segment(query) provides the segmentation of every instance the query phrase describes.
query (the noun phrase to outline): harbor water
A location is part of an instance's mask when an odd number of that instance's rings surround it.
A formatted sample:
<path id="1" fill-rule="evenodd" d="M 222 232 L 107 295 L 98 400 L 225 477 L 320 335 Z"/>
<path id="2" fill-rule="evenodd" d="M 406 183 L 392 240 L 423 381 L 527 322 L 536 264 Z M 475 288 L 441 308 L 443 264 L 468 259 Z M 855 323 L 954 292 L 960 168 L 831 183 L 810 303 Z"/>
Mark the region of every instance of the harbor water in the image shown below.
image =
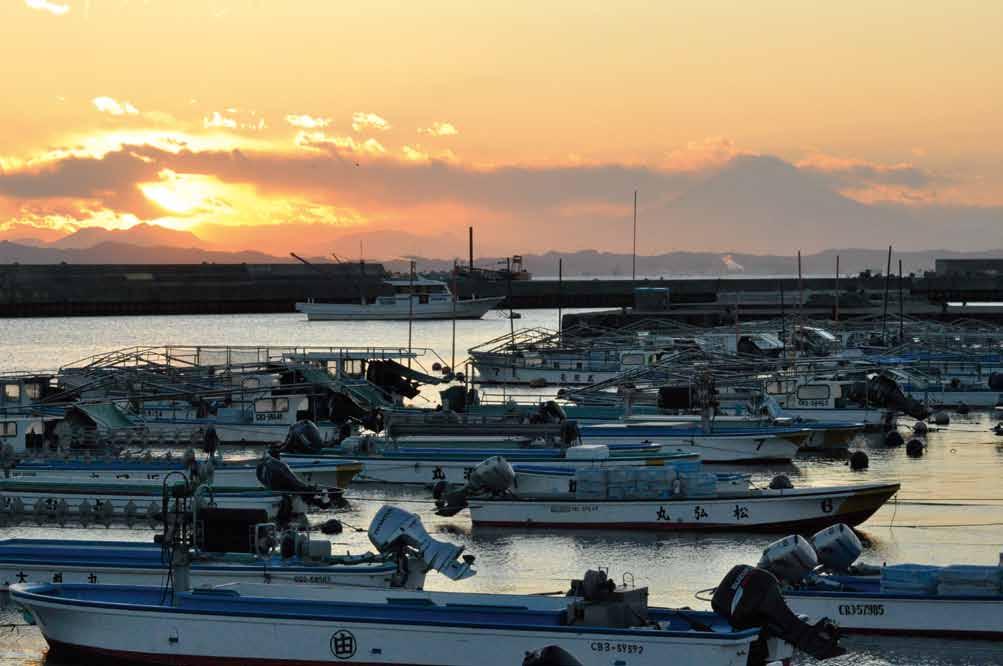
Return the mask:
<path id="1" fill-rule="evenodd" d="M 624 576 L 650 588 L 652 604 L 708 607 L 693 595 L 716 584 L 735 563 L 755 563 L 766 545 L 779 536 L 748 533 L 651 533 L 472 528 L 465 512 L 450 518 L 435 517 L 429 490 L 382 486 L 353 486 L 347 491 L 351 508 L 334 515 L 345 523 L 345 532 L 332 538 L 335 552 L 361 552 L 371 548 L 364 529 L 383 503 L 396 503 L 419 514 L 433 536 L 460 543 L 476 558 L 477 577 L 455 583 L 430 573 L 427 586 L 432 589 L 495 592 L 562 592 L 588 568 L 606 567 L 617 581 Z M 859 438 L 853 445 L 870 455 L 869 469 L 852 472 L 843 457 L 803 456 L 790 465 L 745 467 L 761 485 L 778 473 L 787 474 L 797 487 L 884 481 L 901 481 L 901 493 L 859 528 L 866 547 L 863 560 L 871 563 L 996 564 L 1003 549 L 1003 438 L 992 433 L 993 414 L 951 415 L 951 425 L 931 429 L 923 457 L 908 458 L 904 447 L 886 448 L 880 437 Z M 0 320 L 0 370 L 53 370 L 95 353 L 137 345 L 408 346 L 408 322 L 307 322 L 302 315 L 252 315 Z M 836 666 L 930 666 L 1003 664 L 1003 645 L 991 642 L 912 638 L 847 637 L 843 642 L 851 651 L 844 657 L 824 662 Z M 38 631 L 9 609 L 0 614 L 0 666 L 65 666 L 45 657 L 45 644 Z M 33 537 L 147 541 L 153 538 L 150 529 L 46 528 L 23 526 L 0 529 L 0 538 Z M 511 322 L 493 311 L 482 320 L 456 323 L 456 360 L 461 361 L 469 347 L 508 333 Z M 446 363 L 452 362 L 453 322 L 416 322 L 411 332 L 414 346 L 433 348 Z M 515 327 L 557 326 L 557 311 L 526 311 Z M 315 523 L 332 516 L 313 515 Z M 103 666 L 96 662 L 78 666 Z"/>

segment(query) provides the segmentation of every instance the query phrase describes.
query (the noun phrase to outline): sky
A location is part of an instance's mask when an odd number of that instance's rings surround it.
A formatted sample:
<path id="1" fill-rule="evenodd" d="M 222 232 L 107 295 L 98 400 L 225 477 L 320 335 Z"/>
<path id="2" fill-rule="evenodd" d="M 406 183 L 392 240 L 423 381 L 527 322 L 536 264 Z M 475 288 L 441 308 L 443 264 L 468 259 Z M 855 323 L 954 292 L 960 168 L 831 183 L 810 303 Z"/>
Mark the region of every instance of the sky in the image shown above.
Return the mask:
<path id="1" fill-rule="evenodd" d="M 385 239 L 408 237 L 415 251 L 461 254 L 468 224 L 476 227 L 479 249 L 501 253 L 586 249 L 630 251 L 633 191 L 638 190 L 639 250 L 811 251 L 840 242 L 832 226 L 860 235 L 850 216 L 882 231 L 846 239 L 845 246 L 932 243 L 959 249 L 984 248 L 1003 225 L 1003 44 L 1003 2 L 921 0 L 906 2 L 623 2 L 333 2 L 329 0 L 0 0 L 4 102 L 0 112 L 0 238 L 52 237 L 91 225 L 122 230 L 143 221 L 190 232 L 219 248 L 354 253 L 369 238 L 377 255 L 402 251 Z"/>

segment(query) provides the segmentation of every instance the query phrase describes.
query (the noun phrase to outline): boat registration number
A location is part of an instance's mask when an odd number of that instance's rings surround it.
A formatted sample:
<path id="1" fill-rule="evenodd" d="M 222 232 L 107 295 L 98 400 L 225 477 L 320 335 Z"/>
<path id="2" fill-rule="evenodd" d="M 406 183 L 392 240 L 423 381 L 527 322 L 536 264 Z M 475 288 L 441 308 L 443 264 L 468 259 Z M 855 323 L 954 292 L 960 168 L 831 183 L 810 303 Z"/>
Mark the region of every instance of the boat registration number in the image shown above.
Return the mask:
<path id="1" fill-rule="evenodd" d="M 631 654 L 642 654 L 644 650 L 644 646 L 639 644 L 602 641 L 591 641 L 590 646 L 591 650 L 595 652 Z"/>
<path id="2" fill-rule="evenodd" d="M 599 511 L 599 506 L 592 504 L 585 504 L 581 505 L 575 504 L 568 505 L 564 504 L 556 504 L 550 506 L 550 513 L 565 513 L 588 512 L 595 512 Z"/>
<path id="3" fill-rule="evenodd" d="M 839 616 L 883 616 L 885 612 L 884 604 L 840 604 L 837 609 Z"/>

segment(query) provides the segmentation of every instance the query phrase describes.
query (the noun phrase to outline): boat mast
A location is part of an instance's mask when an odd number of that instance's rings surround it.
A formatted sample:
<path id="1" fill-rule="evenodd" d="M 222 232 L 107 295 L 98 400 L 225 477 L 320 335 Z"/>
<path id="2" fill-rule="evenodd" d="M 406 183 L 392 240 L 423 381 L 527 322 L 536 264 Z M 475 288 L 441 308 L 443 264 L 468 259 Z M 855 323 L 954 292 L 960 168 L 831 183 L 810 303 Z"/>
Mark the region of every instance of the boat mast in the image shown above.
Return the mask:
<path id="1" fill-rule="evenodd" d="M 410 278 L 409 300 L 408 340 L 408 366 L 410 369 L 412 362 L 412 350 L 413 328 L 414 313 L 415 265 L 415 261 L 411 259 L 410 263 L 409 280 Z"/>
<path id="2" fill-rule="evenodd" d="M 887 262 L 885 279 L 883 311 L 882 326 L 882 344 L 887 346 L 887 324 L 888 304 L 890 280 L 892 246 L 890 245 L 888 249 Z"/>
<path id="3" fill-rule="evenodd" d="M 636 281 L 636 252 L 637 230 L 637 190 L 634 191 L 633 206 L 633 234 L 632 257 L 632 282 Z"/>

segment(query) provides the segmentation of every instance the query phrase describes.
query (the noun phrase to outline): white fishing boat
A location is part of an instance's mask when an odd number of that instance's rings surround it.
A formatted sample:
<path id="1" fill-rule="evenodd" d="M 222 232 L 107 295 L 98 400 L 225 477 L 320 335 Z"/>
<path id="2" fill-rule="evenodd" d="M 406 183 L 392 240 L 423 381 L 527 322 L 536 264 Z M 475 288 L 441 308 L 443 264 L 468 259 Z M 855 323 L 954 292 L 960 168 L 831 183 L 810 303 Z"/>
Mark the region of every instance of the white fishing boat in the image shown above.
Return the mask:
<path id="1" fill-rule="evenodd" d="M 249 584 L 243 583 L 197 589 L 75 584 L 16 584 L 11 587 L 12 600 L 30 613 L 56 658 L 123 659 L 131 663 L 192 665 L 228 663 L 300 666 L 327 663 L 462 666 L 576 664 L 580 666 L 694 664 L 705 666 L 763 666 L 769 663 L 789 663 L 796 646 L 821 660 L 843 654 L 835 627 L 826 620 L 810 626 L 787 609 L 775 579 L 760 570 L 736 567 L 723 583 L 748 587 L 748 594 L 730 593 L 732 603 L 715 603 L 718 613 L 648 606 L 648 589 L 616 585 L 601 571 L 591 571 L 573 583 L 567 596 L 468 593 Z M 188 570 L 176 569 L 175 580 L 188 582 Z"/>
<path id="2" fill-rule="evenodd" d="M 403 279 L 385 280 L 385 284 L 393 290 L 393 295 L 371 297 L 360 303 L 325 303 L 312 300 L 295 303 L 296 310 L 305 314 L 312 321 L 347 320 L 387 320 L 478 319 L 501 302 L 505 297 L 485 297 L 460 300 L 456 299 L 445 282 L 423 278 L 413 280 Z"/>
<path id="3" fill-rule="evenodd" d="M 229 516 L 223 521 L 203 523 L 201 542 L 193 555 L 190 570 L 192 585 L 201 586 L 239 582 L 308 585 L 325 587 L 352 586 L 422 589 L 427 571 L 435 570 L 456 581 L 475 574 L 470 561 L 460 561 L 464 548 L 430 538 L 415 515 L 395 507 L 389 507 L 373 519 L 384 527 L 371 533 L 370 539 L 377 551 L 354 555 L 332 555 L 331 542 L 324 538 L 311 538 L 310 533 L 293 530 L 279 532 L 274 524 L 256 524 Z M 155 543 L 50 539 L 9 539 L 0 541 L 0 596 L 14 583 L 47 582 L 158 586 L 163 582 L 167 569 L 163 546 Z M 410 534 L 407 542 L 399 538 L 401 533 Z"/>
<path id="4" fill-rule="evenodd" d="M 843 631 L 854 633 L 889 634 L 1001 640 L 1003 636 L 1003 566 L 980 566 L 966 565 L 934 566 L 910 564 L 875 566 L 855 563 L 862 552 L 861 543 L 852 530 L 844 525 L 836 525 L 814 535 L 810 542 L 800 537 L 788 537 L 770 546 L 759 564 L 774 573 L 785 585 L 785 597 L 796 612 L 810 615 L 823 614 L 834 619 Z"/>
<path id="5" fill-rule="evenodd" d="M 788 484 L 773 484 L 768 488 L 726 488 L 720 491 L 718 475 L 701 472 L 678 472 L 671 465 L 660 469 L 622 470 L 580 470 L 576 472 L 574 488 L 561 489 L 560 478 L 553 493 L 523 494 L 519 477 L 560 475 L 543 470 L 516 473 L 505 460 L 496 458 L 485 461 L 476 469 L 463 489 L 440 494 L 438 513 L 447 517 L 467 508 L 474 525 L 520 527 L 658 530 L 745 530 L 766 531 L 815 529 L 838 523 L 856 525 L 865 521 L 900 489 L 898 483 L 864 484 L 810 488 L 793 488 Z M 539 487 L 540 479 L 532 482 Z"/>

